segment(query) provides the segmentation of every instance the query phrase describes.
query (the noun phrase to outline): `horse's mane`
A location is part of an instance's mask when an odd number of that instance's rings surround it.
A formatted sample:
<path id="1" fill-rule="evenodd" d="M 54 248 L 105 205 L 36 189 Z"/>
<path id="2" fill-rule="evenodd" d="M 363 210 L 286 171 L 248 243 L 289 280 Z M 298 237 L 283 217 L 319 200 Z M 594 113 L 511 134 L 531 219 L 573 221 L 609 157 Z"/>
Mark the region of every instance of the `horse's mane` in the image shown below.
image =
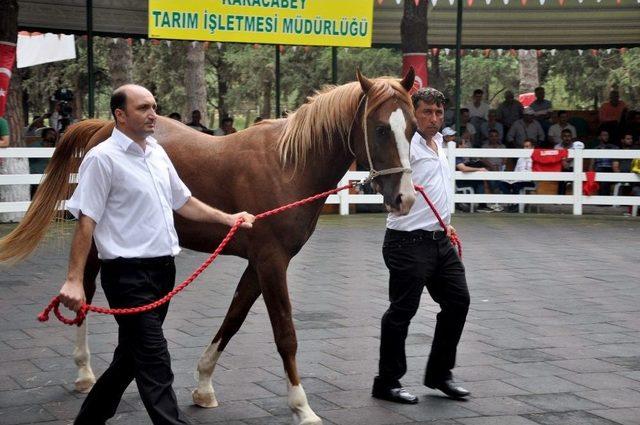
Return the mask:
<path id="1" fill-rule="evenodd" d="M 345 149 L 349 143 L 348 139 L 355 115 L 359 109 L 363 94 L 360 83 L 353 82 L 339 86 L 328 86 L 309 97 L 307 102 L 287 117 L 284 130 L 277 143 L 277 147 L 283 164 L 293 165 L 295 169 L 303 169 L 310 153 L 315 152 L 322 154 L 327 150 L 332 150 L 335 145 L 333 138 L 339 137 Z M 411 107 L 411 99 L 408 93 L 401 85 L 398 79 L 390 77 L 382 77 L 371 80 L 373 84 L 367 94 L 368 106 L 365 115 L 367 116 L 381 104 L 392 97 Z"/>

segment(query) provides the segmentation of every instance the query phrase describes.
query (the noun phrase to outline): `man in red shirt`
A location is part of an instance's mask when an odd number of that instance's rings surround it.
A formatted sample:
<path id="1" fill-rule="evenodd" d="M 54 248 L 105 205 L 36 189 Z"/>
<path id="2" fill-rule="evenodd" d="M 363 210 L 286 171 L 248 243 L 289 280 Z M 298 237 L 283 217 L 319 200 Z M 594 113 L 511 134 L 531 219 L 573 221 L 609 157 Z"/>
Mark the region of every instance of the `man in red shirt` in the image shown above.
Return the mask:
<path id="1" fill-rule="evenodd" d="M 619 128 L 621 120 L 625 113 L 627 108 L 626 102 L 620 100 L 619 92 L 616 90 L 611 90 L 609 97 L 609 101 L 602 104 L 599 111 L 600 129 L 608 131 L 611 136 L 611 140 L 615 140 L 617 142 L 619 139 Z"/>

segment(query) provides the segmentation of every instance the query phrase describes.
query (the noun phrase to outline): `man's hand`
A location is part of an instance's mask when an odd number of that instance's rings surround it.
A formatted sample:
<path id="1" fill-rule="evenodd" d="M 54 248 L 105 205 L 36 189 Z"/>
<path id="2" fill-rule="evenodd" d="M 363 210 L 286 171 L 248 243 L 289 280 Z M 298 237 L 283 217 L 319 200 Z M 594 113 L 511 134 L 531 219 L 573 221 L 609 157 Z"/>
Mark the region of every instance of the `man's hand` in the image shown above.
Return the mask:
<path id="1" fill-rule="evenodd" d="M 83 287 L 82 282 L 78 282 L 67 279 L 63 285 L 60 291 L 59 295 L 61 303 L 71 310 L 77 312 L 79 311 L 81 307 L 85 304 L 86 299 L 85 296 L 85 292 Z"/>
<path id="2" fill-rule="evenodd" d="M 456 235 L 457 233 L 454 227 L 450 225 L 448 225 L 446 231 L 446 233 L 447 237 L 451 237 L 452 235 Z"/>
<path id="3" fill-rule="evenodd" d="M 228 226 L 232 226 L 240 219 L 244 219 L 240 227 L 248 229 L 252 228 L 253 224 L 255 221 L 255 216 L 244 211 L 232 215 L 228 215 Z"/>

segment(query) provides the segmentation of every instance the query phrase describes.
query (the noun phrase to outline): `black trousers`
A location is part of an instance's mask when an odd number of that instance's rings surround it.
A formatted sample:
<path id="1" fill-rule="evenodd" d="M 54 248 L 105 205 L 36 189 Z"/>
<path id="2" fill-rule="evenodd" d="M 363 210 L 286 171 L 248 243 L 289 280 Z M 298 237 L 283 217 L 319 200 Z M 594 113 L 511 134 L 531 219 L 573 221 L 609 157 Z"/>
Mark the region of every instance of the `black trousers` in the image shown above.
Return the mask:
<path id="1" fill-rule="evenodd" d="M 162 326 L 168 310 L 168 303 L 156 309 L 148 312 L 130 315 L 115 315 L 119 327 L 118 342 L 111 364 L 98 380 L 86 398 L 75 421 L 76 425 L 103 424 L 115 414 L 123 393 L 131 382 L 135 379 L 141 398 L 153 424 L 185 424 L 189 423 L 178 408 L 176 396 L 172 388 L 173 376 L 167 342 L 163 333 Z M 160 257 L 144 259 L 117 259 L 102 262 L 101 277 L 102 286 L 110 306 L 114 308 L 140 306 L 159 299 L 173 289 L 175 282 L 175 268 L 173 257 Z"/>
<path id="2" fill-rule="evenodd" d="M 398 231 L 387 229 L 383 246 L 383 255 L 385 263 L 390 272 L 389 289 L 390 307 L 382 317 L 379 373 L 373 385 L 389 388 L 401 387 L 400 379 L 407 371 L 405 348 L 405 342 L 410 322 L 418 310 L 421 296 L 425 286 L 434 301 L 440 305 L 441 310 L 438 314 L 432 346 L 426 369 L 424 383 L 428 386 L 434 386 L 451 377 L 451 371 L 455 364 L 457 345 L 460 339 L 466 319 L 470 300 L 466 280 L 464 267 L 456 251 L 443 231 L 429 232 L 420 230 L 409 232 Z"/>

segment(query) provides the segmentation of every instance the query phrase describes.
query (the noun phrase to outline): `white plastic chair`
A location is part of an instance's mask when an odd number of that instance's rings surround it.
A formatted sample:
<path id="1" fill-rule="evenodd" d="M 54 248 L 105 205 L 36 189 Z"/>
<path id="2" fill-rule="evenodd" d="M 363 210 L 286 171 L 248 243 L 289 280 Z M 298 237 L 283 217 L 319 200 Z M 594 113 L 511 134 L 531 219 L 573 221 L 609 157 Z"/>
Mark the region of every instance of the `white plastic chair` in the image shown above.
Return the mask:
<path id="1" fill-rule="evenodd" d="M 473 188 L 474 187 L 456 187 L 456 193 L 469 194 L 474 194 L 475 192 Z M 474 211 L 475 204 L 471 203 L 469 203 L 470 207 L 470 212 L 473 213 Z"/>
<path id="2" fill-rule="evenodd" d="M 535 193 L 536 191 L 536 187 L 525 187 L 521 189 L 520 188 L 519 194 Z M 523 203 L 519 203 L 519 213 L 521 213 L 521 214 L 525 212 L 525 205 L 527 205 Z M 537 210 L 538 212 L 538 207 Z"/>

